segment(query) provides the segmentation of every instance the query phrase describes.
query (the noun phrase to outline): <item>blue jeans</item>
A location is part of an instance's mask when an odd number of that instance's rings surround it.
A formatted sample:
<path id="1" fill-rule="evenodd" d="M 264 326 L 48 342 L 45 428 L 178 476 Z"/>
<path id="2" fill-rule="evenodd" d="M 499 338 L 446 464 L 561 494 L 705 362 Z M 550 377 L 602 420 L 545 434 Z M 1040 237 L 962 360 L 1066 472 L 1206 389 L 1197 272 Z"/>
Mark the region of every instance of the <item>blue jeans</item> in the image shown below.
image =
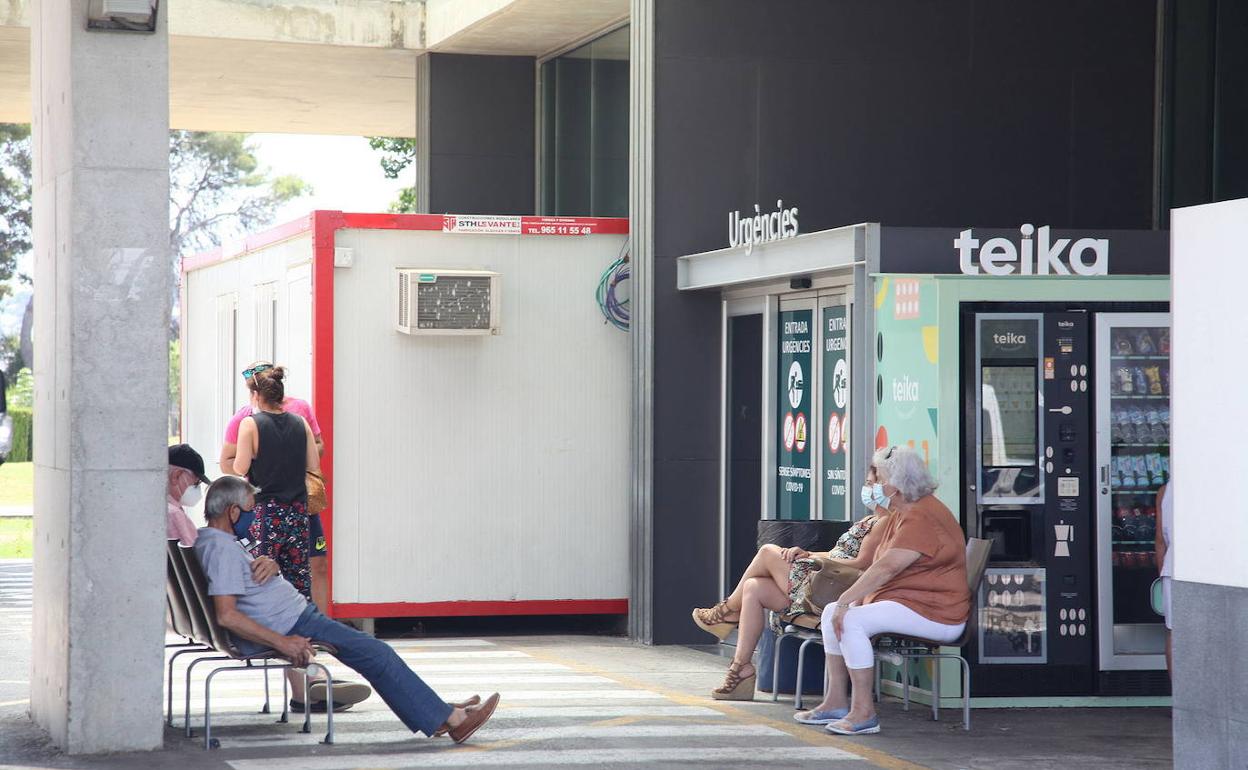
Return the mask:
<path id="1" fill-rule="evenodd" d="M 430 737 L 446 722 L 452 711 L 452 706 L 440 699 L 436 693 L 414 673 L 389 645 L 340 622 L 327 618 L 313 605 L 309 605 L 288 634 L 307 637 L 315 641 L 333 645 L 337 651 L 336 657 L 344 664 L 362 675 L 401 721 L 413 732 L 419 731 Z"/>

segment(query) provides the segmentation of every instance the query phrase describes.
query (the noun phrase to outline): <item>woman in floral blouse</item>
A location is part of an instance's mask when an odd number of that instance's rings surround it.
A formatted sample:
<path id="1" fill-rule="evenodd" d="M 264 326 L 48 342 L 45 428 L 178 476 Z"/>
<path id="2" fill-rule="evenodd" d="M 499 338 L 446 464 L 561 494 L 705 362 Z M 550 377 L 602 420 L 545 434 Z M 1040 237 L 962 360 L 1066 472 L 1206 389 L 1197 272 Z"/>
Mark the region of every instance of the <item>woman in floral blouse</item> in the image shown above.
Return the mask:
<path id="1" fill-rule="evenodd" d="M 723 685 L 712 691 L 712 698 L 730 700 L 752 700 L 757 672 L 751 660 L 764 625 L 763 609 L 787 615 L 800 614 L 808 577 L 821 557 L 848 568 L 863 570 L 870 565 L 883 527 L 876 526 L 889 514 L 888 508 L 876 507 L 870 500 L 869 490 L 876 480 L 874 466 L 867 471 L 863 499 L 872 513 L 856 523 L 839 538 L 832 550 L 825 554 L 813 554 L 798 547 L 784 548 L 769 544 L 761 547 L 733 592 L 711 608 L 693 609 L 692 616 L 696 625 L 722 640 L 734 629 L 738 630 L 736 651 Z"/>

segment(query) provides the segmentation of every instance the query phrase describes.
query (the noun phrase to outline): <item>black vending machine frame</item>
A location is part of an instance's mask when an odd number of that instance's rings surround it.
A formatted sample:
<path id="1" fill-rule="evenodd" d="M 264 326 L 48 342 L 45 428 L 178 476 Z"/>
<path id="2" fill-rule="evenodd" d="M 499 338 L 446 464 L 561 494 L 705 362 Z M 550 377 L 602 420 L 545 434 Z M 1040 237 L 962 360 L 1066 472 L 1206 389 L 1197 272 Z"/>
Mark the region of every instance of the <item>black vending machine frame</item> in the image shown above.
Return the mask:
<path id="1" fill-rule="evenodd" d="M 989 569 L 1018 570 L 1015 574 L 1043 570 L 1043 655 L 1030 662 L 981 661 L 979 617 L 966 653 L 971 664 L 972 692 L 985 696 L 1066 696 L 1091 694 L 1094 686 L 1096 582 L 1093 570 L 1095 517 L 1093 480 L 1095 419 L 1091 409 L 1094 398 L 1091 315 L 1086 307 L 1057 303 L 964 303 L 960 309 L 962 344 L 961 368 L 964 415 L 961 427 L 962 473 L 965 483 L 962 517 L 967 534 L 983 538 L 987 511 L 998 512 L 1005 517 L 1018 516 L 1019 539 L 1007 552 L 990 558 Z M 1031 362 L 1036 368 L 1037 462 L 1042 484 L 1041 499 L 1008 504 L 980 503 L 979 389 L 980 377 L 979 319 L 984 314 L 1034 315 L 1040 339 Z M 1055 524 L 1073 524 L 1076 539 L 1061 546 L 1070 556 L 1057 557 Z M 1059 481 L 1079 485 L 1076 495 L 1059 494 Z M 1081 610 L 1082 622 L 1066 625 L 1067 613 L 1072 618 Z M 1072 407 L 1069 415 L 1056 411 L 1068 406 Z"/>
<path id="2" fill-rule="evenodd" d="M 1073 380 L 1084 417 L 1047 411 L 1062 406 L 1045 397 L 1041 415 L 1044 426 L 1040 452 L 1053 445 L 1057 461 L 1062 462 L 1061 431 L 1074 425 L 1076 436 L 1064 446 L 1073 450 L 1070 476 L 1062 466 L 1045 475 L 1045 503 L 1032 505 L 991 506 L 999 510 L 1030 509 L 1031 558 L 1012 553 L 1009 560 L 990 561 L 989 568 L 1046 568 L 1046 663 L 979 663 L 979 614 L 969 620 L 974 628 L 964 654 L 971 665 L 972 692 L 982 697 L 1071 696 L 1106 694 L 1162 694 L 1150 672 L 1113 672 L 1111 679 L 1131 678 L 1149 681 L 1111 682 L 1099 670 L 1097 646 L 1096 529 L 1096 426 L 1095 313 L 1168 312 L 1167 302 L 971 302 L 959 306 L 960 360 L 962 418 L 959 422 L 963 487 L 959 517 L 968 536 L 983 536 L 977 490 L 979 483 L 977 333 L 977 317 L 981 314 L 1042 314 L 1043 348 L 1039 352 L 1037 366 L 1056 351 L 1059 336 L 1058 320 L 1074 320 L 1075 351 L 1054 383 L 1066 389 Z M 1056 539 L 1054 523 L 1072 523 L 1075 527 L 1070 557 L 1061 560 L 1055 555 Z M 1084 610 L 1078 621 L 1085 625 L 1086 634 L 1064 635 L 1057 633 L 1064 620 L 1059 613 L 1068 606 Z M 1075 505 L 1068 500 L 1062 513 L 1056 486 L 1063 476 L 1079 478 L 1079 492 Z M 1084 375 L 1080 367 L 1072 378 L 1069 369 L 1072 359 L 1076 367 L 1088 366 Z M 1057 392 L 1045 382 L 1040 386 L 1047 391 Z"/>

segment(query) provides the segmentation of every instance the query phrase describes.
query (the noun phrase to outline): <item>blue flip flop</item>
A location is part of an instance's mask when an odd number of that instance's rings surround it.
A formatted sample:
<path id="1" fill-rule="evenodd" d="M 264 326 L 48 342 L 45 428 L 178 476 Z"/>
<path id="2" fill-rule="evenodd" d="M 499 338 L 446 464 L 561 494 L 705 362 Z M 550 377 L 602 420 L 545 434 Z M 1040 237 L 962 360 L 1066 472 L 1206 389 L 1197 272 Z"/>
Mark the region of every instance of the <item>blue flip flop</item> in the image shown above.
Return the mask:
<path id="1" fill-rule="evenodd" d="M 810 725 L 825 725 L 844 718 L 848 713 L 848 708 L 841 708 L 823 711 L 814 710 L 798 712 L 794 714 L 794 720 L 799 723 Z M 809 715 L 803 718 L 803 714 Z"/>
<path id="2" fill-rule="evenodd" d="M 825 729 L 829 732 L 842 735 L 853 735 L 872 734 L 880 732 L 880 726 L 878 714 L 867 721 L 851 725 L 851 729 L 847 730 L 843 728 L 837 727 L 835 723 L 828 723 Z"/>

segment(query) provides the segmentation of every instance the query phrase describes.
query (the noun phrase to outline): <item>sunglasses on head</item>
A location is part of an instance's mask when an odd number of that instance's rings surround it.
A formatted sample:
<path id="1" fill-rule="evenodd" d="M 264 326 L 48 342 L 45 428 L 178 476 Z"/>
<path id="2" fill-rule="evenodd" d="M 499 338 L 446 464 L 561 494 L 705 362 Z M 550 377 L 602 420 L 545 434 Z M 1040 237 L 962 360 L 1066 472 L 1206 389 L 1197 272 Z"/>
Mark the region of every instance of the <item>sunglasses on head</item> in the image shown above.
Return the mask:
<path id="1" fill-rule="evenodd" d="M 249 379 L 262 372 L 273 368 L 272 364 L 260 364 L 248 369 L 245 369 L 242 373 L 243 379 Z"/>

